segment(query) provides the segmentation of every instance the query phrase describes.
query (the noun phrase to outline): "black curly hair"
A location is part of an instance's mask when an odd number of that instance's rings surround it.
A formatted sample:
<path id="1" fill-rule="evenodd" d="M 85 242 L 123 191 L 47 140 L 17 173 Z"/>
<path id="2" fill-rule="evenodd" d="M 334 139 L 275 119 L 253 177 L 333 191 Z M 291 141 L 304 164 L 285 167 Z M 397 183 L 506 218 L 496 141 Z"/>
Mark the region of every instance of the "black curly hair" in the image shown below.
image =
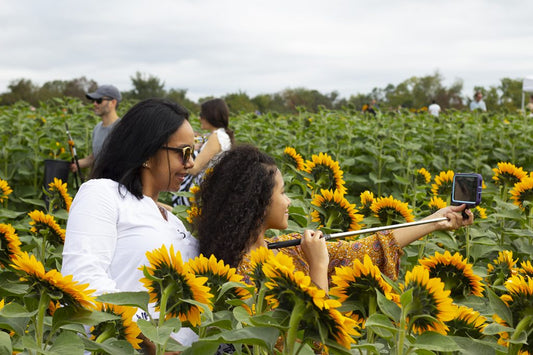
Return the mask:
<path id="1" fill-rule="evenodd" d="M 195 219 L 193 228 L 197 231 L 200 244 L 200 253 L 207 257 L 212 255 L 233 267 L 237 267 L 245 253 L 258 239 L 265 216 L 272 197 L 275 185 L 276 161 L 252 145 L 238 145 L 223 154 L 211 172 L 207 173 L 195 198 L 202 213 Z"/>

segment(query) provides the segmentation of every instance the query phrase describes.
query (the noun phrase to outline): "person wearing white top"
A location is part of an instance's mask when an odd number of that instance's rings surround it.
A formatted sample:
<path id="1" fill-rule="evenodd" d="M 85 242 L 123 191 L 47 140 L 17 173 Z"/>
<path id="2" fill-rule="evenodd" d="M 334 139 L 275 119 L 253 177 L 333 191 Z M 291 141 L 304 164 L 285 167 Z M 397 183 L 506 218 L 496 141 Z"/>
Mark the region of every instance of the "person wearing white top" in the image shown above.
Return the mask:
<path id="1" fill-rule="evenodd" d="M 428 110 L 429 113 L 433 116 L 438 117 L 441 111 L 441 109 L 440 105 L 437 104 L 435 100 L 433 100 L 431 105 L 429 105 Z"/>
<path id="2" fill-rule="evenodd" d="M 198 154 L 195 158 L 195 162 L 194 166 L 188 170 L 189 175 L 178 191 L 189 191 L 193 184 L 199 185 L 203 177 L 205 170 L 213 166 L 217 161 L 221 153 L 229 150 L 232 146 L 234 142 L 234 136 L 233 132 L 229 127 L 229 109 L 225 101 L 221 99 L 213 99 L 202 103 L 199 116 L 202 130 L 209 131 L 207 140 L 202 146 Z M 181 196 L 176 196 L 173 200 L 173 205 L 190 205 L 189 199 Z"/>
<path id="3" fill-rule="evenodd" d="M 179 219 L 158 204 L 159 192 L 177 191 L 187 174 L 187 170 L 195 166 L 192 156 L 194 141 L 194 132 L 188 120 L 188 110 L 167 100 L 150 99 L 141 102 L 130 109 L 113 130 L 96 160 L 91 179 L 83 184 L 75 197 L 69 213 L 63 252 L 62 275 L 72 275 L 74 280 L 83 284 L 88 283 L 90 289 L 94 289 L 96 295 L 113 292 L 146 290 L 140 280 L 144 276 L 139 268 L 149 264 L 145 254 L 164 245 L 180 252 L 184 261 L 198 256 L 198 243 Z M 172 336 L 182 344 L 189 345 L 197 339 L 196 333 L 187 328 L 183 328 Z M 136 317 L 147 317 L 139 311 Z M 151 307 L 152 317 L 158 317 Z"/>

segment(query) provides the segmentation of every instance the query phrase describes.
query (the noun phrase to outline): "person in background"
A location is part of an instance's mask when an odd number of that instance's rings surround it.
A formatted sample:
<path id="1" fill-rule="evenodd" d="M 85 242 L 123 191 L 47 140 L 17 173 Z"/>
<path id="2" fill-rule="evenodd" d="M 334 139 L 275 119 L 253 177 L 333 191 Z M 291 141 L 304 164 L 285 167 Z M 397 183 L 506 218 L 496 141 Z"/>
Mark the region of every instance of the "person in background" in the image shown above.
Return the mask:
<path id="1" fill-rule="evenodd" d="M 476 91 L 474 95 L 474 99 L 470 104 L 470 109 L 471 111 L 480 110 L 485 112 L 487 110 L 485 102 L 483 100 L 483 93 L 482 95 L 481 91 Z"/>
<path id="2" fill-rule="evenodd" d="M 207 168 L 211 167 L 215 164 L 220 153 L 229 150 L 234 143 L 234 133 L 229 127 L 229 109 L 225 101 L 221 99 L 212 99 L 201 104 L 201 110 L 199 116 L 202 129 L 209 132 L 206 140 L 201 147 L 196 157 L 194 166 L 188 170 L 189 175 L 182 185 L 179 191 L 189 191 L 193 184 L 198 184 L 202 181 L 203 174 Z M 188 198 L 176 195 L 173 199 L 173 205 L 190 205 Z"/>
<path id="3" fill-rule="evenodd" d="M 461 211 L 465 210 L 465 205 L 444 207 L 427 218 L 447 217 L 447 220 L 377 233 L 356 241 L 341 241 L 327 242 L 321 237 L 323 232 L 306 230 L 302 235 L 293 234 L 267 239 L 266 232 L 270 229 L 285 230 L 288 226 L 288 209 L 291 202 L 285 193 L 283 177 L 272 158 L 251 145 L 240 145 L 224 153 L 213 169 L 203 180 L 199 190 L 194 196 L 201 214 L 193 220 L 193 226 L 199 240 L 199 252 L 208 257 L 212 255 L 233 267 L 237 267 L 237 272 L 246 278 L 250 268 L 250 252 L 257 248 L 266 247 L 268 243 L 297 238 L 303 239 L 300 246 L 279 249 L 279 253 L 285 253 L 293 259 L 296 269 L 307 274 L 316 285 L 327 291 L 335 266 L 350 266 L 355 258 L 362 261 L 367 253 L 384 274 L 393 279 L 397 279 L 402 248 L 416 240 L 436 230 L 449 230 L 472 224 L 474 215 L 467 209 L 468 219 L 463 219 Z"/>
<path id="4" fill-rule="evenodd" d="M 432 100 L 431 106 L 430 104 L 427 111 L 433 116 L 438 117 L 441 111 L 441 107 L 436 102 L 436 100 Z"/>
<path id="5" fill-rule="evenodd" d="M 79 168 L 88 168 L 93 166 L 96 158 L 99 154 L 105 140 L 118 121 L 119 117 L 116 111 L 117 108 L 122 99 L 122 97 L 118 89 L 112 85 L 100 85 L 95 92 L 87 93 L 86 96 L 92 102 L 95 114 L 101 118 L 101 122 L 98 123 L 93 130 L 92 137 L 92 153 L 86 157 L 78 160 Z M 77 165 L 73 162 L 70 167 L 72 172 L 77 172 Z"/>
<path id="6" fill-rule="evenodd" d="M 532 116 L 533 118 L 533 95 L 530 96 L 530 100 L 529 102 L 526 106 L 526 109 L 529 110 L 529 116 Z"/>
<path id="7" fill-rule="evenodd" d="M 126 291 L 147 291 L 140 280 L 143 276 L 141 266 L 150 264 L 145 253 L 164 246 L 180 252 L 184 261 L 198 256 L 198 241 L 188 232 L 180 219 L 157 204 L 160 192 L 178 190 L 189 169 L 195 165 L 192 156 L 194 141 L 194 131 L 188 120 L 189 114 L 185 108 L 167 100 L 149 99 L 136 104 L 118 122 L 115 129 L 111 132 L 96 160 L 91 179 L 82 184 L 74 199 L 68 216 L 61 274 L 72 275 L 73 279 L 94 289 L 96 294 Z M 190 328 L 183 328 L 173 338 L 187 346 L 198 337 Z M 139 311 L 134 321 L 140 318 L 147 319 L 147 315 Z M 151 304 L 151 316 L 158 318 Z"/>

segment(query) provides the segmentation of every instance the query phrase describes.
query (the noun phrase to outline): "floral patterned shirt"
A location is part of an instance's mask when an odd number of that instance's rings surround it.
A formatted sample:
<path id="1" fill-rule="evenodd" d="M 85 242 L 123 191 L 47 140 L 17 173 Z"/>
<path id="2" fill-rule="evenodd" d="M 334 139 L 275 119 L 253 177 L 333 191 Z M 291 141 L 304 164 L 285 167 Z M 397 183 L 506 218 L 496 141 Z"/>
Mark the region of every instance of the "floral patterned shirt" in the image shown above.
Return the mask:
<path id="1" fill-rule="evenodd" d="M 351 241 L 340 240 L 338 241 L 326 242 L 330 259 L 328 270 L 328 278 L 331 284 L 331 277 L 335 272 L 335 267 L 346 266 L 351 266 L 355 258 L 363 262 L 365 253 L 369 255 L 376 266 L 378 266 L 382 273 L 391 279 L 396 280 L 399 274 L 399 262 L 403 252 L 398 244 L 391 231 L 382 231 L 359 240 Z M 280 248 L 279 252 L 285 253 L 292 258 L 297 271 L 301 271 L 308 275 L 309 273 L 309 265 L 305 259 L 304 254 L 300 246 Z M 250 254 L 246 253 L 237 268 L 237 273 L 244 276 L 244 282 L 251 283 L 248 275 L 251 270 L 250 259 Z M 298 238 L 302 238 L 300 234 L 294 233 L 268 239 L 271 242 L 275 242 Z"/>

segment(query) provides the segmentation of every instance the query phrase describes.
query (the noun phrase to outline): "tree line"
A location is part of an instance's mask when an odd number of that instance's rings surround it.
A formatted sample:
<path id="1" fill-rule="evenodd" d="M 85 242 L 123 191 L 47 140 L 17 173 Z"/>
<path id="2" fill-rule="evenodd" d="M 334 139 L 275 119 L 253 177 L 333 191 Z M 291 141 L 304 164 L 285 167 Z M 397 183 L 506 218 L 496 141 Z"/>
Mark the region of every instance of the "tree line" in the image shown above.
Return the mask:
<path id="1" fill-rule="evenodd" d="M 448 87 L 443 84 L 443 77 L 438 71 L 433 74 L 421 77 L 411 77 L 396 85 L 390 84 L 383 88 L 375 88 L 369 93 L 352 95 L 348 98 L 342 98 L 337 91 L 322 93 L 316 90 L 301 87 L 285 89 L 279 92 L 270 94 L 261 94 L 251 97 L 244 92 L 230 93 L 222 96 L 233 113 L 262 112 L 295 113 L 302 108 L 310 112 L 318 112 L 320 108 L 335 109 L 361 110 L 372 102 L 376 102 L 381 111 L 395 111 L 401 108 L 415 111 L 425 108 L 434 100 L 445 110 L 466 110 L 474 93 L 466 96 L 462 95 L 463 85 L 462 80 L 457 80 Z M 56 97 L 73 97 L 86 100 L 85 93 L 95 90 L 99 83 L 94 80 L 81 77 L 76 79 L 49 81 L 40 86 L 27 79 L 17 79 L 10 82 L 7 92 L 0 94 L 0 105 L 10 105 L 22 100 L 36 106 L 40 103 Z M 124 99 L 139 100 L 154 97 L 168 98 L 183 105 L 193 112 L 198 112 L 200 103 L 213 97 L 201 98 L 196 102 L 187 98 L 187 89 L 165 89 L 165 82 L 153 75 L 137 72 L 131 78 L 133 90 L 122 92 Z M 502 78 L 498 86 L 482 87 L 475 87 L 473 91 L 482 91 L 488 110 L 513 112 L 520 108 L 522 95 L 522 79 Z"/>

